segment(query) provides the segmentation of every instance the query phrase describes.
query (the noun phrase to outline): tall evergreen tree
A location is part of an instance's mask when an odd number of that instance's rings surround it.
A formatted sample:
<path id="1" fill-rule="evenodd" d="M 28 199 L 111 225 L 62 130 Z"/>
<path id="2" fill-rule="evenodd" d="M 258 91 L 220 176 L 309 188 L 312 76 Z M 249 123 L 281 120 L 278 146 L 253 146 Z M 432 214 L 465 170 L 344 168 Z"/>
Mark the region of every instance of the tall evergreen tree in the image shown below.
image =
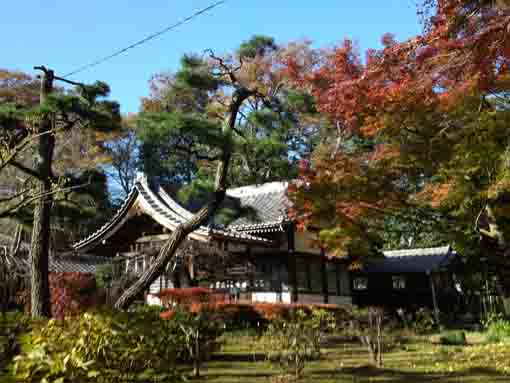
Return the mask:
<path id="1" fill-rule="evenodd" d="M 25 98 L 11 97 L 4 102 L 0 110 L 1 141 L 12 140 L 11 147 L 4 145 L 3 158 L 7 158 L 6 164 L 15 168 L 28 177 L 27 188 L 17 195 L 22 201 L 20 206 L 27 206 L 22 202 L 29 202 L 34 204 L 31 255 L 32 268 L 31 273 L 32 316 L 49 316 L 48 258 L 50 245 L 51 209 L 55 201 L 53 196 L 57 193 L 67 193 L 84 185 L 72 185 L 69 178 L 59 176 L 55 171 L 53 164 L 55 149 L 63 135 L 75 129 L 92 129 L 98 131 L 110 131 L 119 125 L 120 119 L 118 104 L 102 99 L 110 92 L 105 83 L 97 83 L 91 86 L 74 83 L 75 90 L 68 92 L 53 89 L 53 82 L 57 80 L 71 82 L 55 76 L 53 72 L 44 67 L 38 67 L 43 73 L 41 82 L 40 95 L 30 98 L 28 104 Z M 15 153 L 14 158 L 9 157 L 9 149 L 15 149 L 28 140 L 33 147 L 35 155 L 35 165 L 27 161 L 21 163 Z"/>

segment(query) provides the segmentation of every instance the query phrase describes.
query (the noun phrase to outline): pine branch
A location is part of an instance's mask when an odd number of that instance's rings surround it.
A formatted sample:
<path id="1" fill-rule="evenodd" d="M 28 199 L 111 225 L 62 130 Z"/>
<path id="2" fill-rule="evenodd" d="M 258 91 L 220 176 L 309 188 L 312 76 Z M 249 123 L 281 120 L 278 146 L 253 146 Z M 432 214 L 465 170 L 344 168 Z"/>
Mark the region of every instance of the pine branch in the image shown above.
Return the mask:
<path id="1" fill-rule="evenodd" d="M 85 184 L 76 185 L 64 188 L 58 188 L 46 193 L 38 193 L 29 198 L 24 199 L 15 205 L 0 212 L 0 218 L 6 218 L 11 217 L 18 212 L 23 208 L 29 205 L 40 198 L 54 195 L 61 192 L 66 192 L 74 190 L 84 187 L 91 184 L 89 182 Z"/>

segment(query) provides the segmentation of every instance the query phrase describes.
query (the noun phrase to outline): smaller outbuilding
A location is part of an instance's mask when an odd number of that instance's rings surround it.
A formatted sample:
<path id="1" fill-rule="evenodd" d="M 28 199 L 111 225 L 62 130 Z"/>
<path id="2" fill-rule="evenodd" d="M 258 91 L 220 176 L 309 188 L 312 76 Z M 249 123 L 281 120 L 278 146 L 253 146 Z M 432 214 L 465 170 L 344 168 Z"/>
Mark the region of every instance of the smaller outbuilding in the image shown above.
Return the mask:
<path id="1" fill-rule="evenodd" d="M 429 307 L 438 310 L 448 310 L 459 301 L 459 295 L 455 287 L 454 269 L 459 260 L 458 254 L 449 245 L 440 247 L 407 249 L 402 250 L 384 251 L 384 257 L 367 262 L 358 270 L 351 272 L 352 299 L 354 304 L 363 305 L 378 305 L 397 308 L 404 307 Z"/>

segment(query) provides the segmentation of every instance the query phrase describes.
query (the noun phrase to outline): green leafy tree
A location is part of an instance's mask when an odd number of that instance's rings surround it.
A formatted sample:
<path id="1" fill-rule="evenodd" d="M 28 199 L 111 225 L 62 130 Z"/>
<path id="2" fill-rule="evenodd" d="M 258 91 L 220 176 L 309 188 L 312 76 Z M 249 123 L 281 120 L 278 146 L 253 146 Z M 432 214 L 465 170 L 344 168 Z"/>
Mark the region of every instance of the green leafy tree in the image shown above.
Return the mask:
<path id="1" fill-rule="evenodd" d="M 303 155 L 309 146 L 300 141 L 303 127 L 292 123 L 295 113 L 291 106 L 290 91 L 286 91 L 280 65 L 273 55 L 276 49 L 271 39 L 255 39 L 244 44 L 256 47 L 254 58 L 237 54 L 220 57 L 209 51 L 208 56 L 187 55 L 183 57 L 180 70 L 174 75 L 160 75 L 153 80 L 152 96 L 143 102 L 143 111 L 138 118 L 137 134 L 141 142 L 141 158 L 144 169 L 149 177 L 186 185 L 181 195 L 193 200 L 202 195 L 203 205 L 189 222 L 181 224 L 163 247 L 153 264 L 129 290 L 117 301 L 116 306 L 123 309 L 129 306 L 136 295 L 145 290 L 162 272 L 188 234 L 215 216 L 224 198 L 227 187 L 248 182 L 261 182 L 284 179 L 292 175 L 290 168 L 296 157 Z"/>

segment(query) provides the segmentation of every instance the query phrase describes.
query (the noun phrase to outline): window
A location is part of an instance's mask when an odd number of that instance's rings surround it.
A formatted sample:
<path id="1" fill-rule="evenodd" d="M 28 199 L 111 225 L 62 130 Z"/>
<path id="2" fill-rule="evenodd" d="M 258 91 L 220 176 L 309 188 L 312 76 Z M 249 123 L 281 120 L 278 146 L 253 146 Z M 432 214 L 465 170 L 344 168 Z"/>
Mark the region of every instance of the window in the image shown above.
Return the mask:
<path id="1" fill-rule="evenodd" d="M 135 262 L 136 262 L 136 268 L 135 272 L 136 272 L 140 273 L 144 271 L 144 258 L 142 257 L 138 257 Z"/>
<path id="2" fill-rule="evenodd" d="M 405 289 L 405 278 L 402 276 L 393 276 L 392 279 L 393 289 L 399 290 L 404 289 Z"/>
<path id="3" fill-rule="evenodd" d="M 353 289 L 356 290 L 367 290 L 368 288 L 368 278 L 364 277 L 358 277 L 353 280 Z"/>

